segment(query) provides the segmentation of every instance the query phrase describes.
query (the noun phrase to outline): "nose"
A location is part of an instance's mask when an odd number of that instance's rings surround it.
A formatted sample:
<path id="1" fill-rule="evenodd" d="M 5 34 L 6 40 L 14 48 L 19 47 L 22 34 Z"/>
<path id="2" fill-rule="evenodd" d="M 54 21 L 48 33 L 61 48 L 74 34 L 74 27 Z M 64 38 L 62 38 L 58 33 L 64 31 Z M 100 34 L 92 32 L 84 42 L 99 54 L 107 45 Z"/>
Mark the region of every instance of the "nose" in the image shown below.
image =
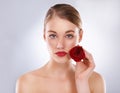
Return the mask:
<path id="1" fill-rule="evenodd" d="M 64 49 L 64 41 L 65 40 L 61 39 L 59 41 L 58 39 L 57 48 L 58 49 Z"/>

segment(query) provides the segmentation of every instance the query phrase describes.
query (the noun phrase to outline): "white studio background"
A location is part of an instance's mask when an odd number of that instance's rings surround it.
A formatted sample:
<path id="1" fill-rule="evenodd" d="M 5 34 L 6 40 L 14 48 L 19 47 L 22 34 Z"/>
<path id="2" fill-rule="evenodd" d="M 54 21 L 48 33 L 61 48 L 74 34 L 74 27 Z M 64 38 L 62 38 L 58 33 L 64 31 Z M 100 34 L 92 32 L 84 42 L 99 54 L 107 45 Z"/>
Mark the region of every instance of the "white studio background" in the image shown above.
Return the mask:
<path id="1" fill-rule="evenodd" d="M 104 78 L 106 82 L 106 86 L 107 93 L 120 93 L 120 91 L 119 87 L 120 81 L 119 82 L 120 77 L 119 70 L 120 70 L 119 61 L 120 60 L 119 53 L 120 51 L 119 46 L 120 48 L 119 42 L 120 36 L 119 38 L 120 32 L 119 33 L 120 26 L 120 22 L 119 24 L 120 18 L 120 1 L 118 0 L 0 0 L 0 93 L 15 93 L 15 84 L 18 77 L 27 72 L 38 68 L 45 64 L 48 61 L 49 55 L 42 36 L 43 34 L 43 22 L 45 14 L 50 6 L 57 3 L 67 3 L 71 4 L 76 7 L 79 11 L 80 12 L 83 23 L 84 34 L 83 39 L 81 43 L 87 50 L 93 54 L 96 65 L 96 66 L 95 70 L 103 75 Z"/>

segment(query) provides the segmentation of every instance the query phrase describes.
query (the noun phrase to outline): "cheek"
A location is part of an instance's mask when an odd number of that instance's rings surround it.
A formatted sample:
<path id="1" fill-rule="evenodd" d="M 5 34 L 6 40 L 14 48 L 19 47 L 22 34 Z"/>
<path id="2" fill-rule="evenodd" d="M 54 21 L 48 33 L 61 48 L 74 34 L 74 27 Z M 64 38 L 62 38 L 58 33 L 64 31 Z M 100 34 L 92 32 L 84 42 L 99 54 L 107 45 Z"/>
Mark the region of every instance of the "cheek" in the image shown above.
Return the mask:
<path id="1" fill-rule="evenodd" d="M 73 47 L 78 44 L 78 42 L 77 38 L 72 39 L 74 40 L 66 41 L 66 46 L 68 51 Z"/>
<path id="2" fill-rule="evenodd" d="M 56 44 L 55 40 L 54 43 L 52 40 L 48 39 L 47 38 L 46 44 L 47 42 L 47 46 L 49 50 L 54 49 L 55 49 Z"/>
<path id="3" fill-rule="evenodd" d="M 77 44 L 74 42 L 67 42 L 67 46 L 66 44 L 68 50 L 69 50 Z"/>

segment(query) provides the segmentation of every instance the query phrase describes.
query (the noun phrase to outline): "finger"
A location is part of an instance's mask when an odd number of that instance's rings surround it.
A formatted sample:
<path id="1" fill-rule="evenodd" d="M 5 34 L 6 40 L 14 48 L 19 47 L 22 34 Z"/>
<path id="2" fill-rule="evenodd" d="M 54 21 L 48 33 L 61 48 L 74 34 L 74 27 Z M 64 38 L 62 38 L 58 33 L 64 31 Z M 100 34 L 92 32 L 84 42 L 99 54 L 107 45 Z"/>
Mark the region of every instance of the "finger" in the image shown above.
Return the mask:
<path id="1" fill-rule="evenodd" d="M 86 58 L 83 60 L 90 60 L 88 61 L 94 63 L 93 57 L 91 53 L 90 53 L 86 50 L 84 49 L 85 54 Z"/>
<path id="2" fill-rule="evenodd" d="M 87 73 L 91 74 L 93 71 L 95 67 L 95 63 L 93 62 L 88 61 L 87 63 L 88 67 L 86 70 L 86 74 Z"/>
<path id="3" fill-rule="evenodd" d="M 84 62 L 80 62 L 82 61 L 76 63 L 76 70 L 77 72 L 81 72 L 87 69 L 87 67 Z"/>
<path id="4" fill-rule="evenodd" d="M 83 59 L 83 63 L 87 66 L 89 67 L 86 69 L 86 72 L 89 73 L 92 71 L 93 71 L 93 70 L 95 67 L 94 59 L 93 58 L 92 54 L 91 54 L 86 50 L 84 48 L 84 50 L 86 57 L 87 58 Z"/>

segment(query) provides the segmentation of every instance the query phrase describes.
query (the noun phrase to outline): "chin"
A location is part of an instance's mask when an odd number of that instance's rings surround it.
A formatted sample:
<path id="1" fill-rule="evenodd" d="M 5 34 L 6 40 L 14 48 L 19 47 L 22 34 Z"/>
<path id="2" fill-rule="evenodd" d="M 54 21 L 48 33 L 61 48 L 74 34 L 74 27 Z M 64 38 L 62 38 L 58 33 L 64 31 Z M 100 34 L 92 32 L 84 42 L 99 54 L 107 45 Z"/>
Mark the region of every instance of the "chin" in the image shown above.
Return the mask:
<path id="1" fill-rule="evenodd" d="M 56 57 L 54 58 L 55 62 L 60 63 L 65 63 L 69 62 L 70 58 L 69 60 L 68 57 Z"/>

